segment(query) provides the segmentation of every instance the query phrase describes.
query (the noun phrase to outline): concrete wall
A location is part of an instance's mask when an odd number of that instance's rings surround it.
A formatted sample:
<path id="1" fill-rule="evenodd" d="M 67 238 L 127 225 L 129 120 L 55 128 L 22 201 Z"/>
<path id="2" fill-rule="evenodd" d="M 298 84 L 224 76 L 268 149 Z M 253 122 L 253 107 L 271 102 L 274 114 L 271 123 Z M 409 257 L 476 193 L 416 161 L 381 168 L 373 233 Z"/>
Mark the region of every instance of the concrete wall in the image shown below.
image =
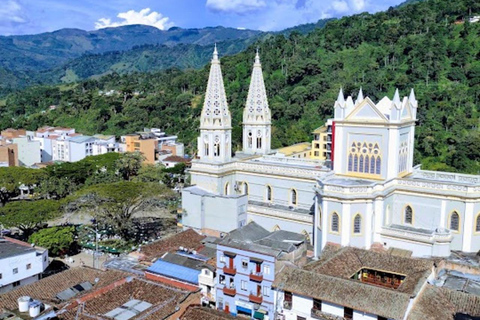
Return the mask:
<path id="1" fill-rule="evenodd" d="M 20 166 L 31 166 L 36 163 L 40 163 L 41 159 L 40 142 L 38 141 L 32 140 L 28 137 L 20 137 L 18 138 L 14 138 L 13 141 L 17 145 L 18 149 L 18 161 Z"/>

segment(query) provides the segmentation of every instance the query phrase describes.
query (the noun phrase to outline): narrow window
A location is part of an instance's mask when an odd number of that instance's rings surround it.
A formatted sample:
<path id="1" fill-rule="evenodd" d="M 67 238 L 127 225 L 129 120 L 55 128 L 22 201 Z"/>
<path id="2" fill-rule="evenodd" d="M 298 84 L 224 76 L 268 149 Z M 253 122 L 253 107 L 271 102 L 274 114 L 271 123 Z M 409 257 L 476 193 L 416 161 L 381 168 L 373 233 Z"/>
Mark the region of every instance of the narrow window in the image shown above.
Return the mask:
<path id="1" fill-rule="evenodd" d="M 245 181 L 243 184 L 243 194 L 247 195 L 249 194 L 248 185 Z"/>
<path id="2" fill-rule="evenodd" d="M 376 172 L 374 173 L 378 174 L 381 174 L 381 159 L 379 155 L 376 159 Z"/>
<path id="3" fill-rule="evenodd" d="M 356 172 L 358 172 L 358 157 L 356 154 L 354 157 L 354 167 L 353 171 Z"/>
<path id="4" fill-rule="evenodd" d="M 372 155 L 370 162 L 370 174 L 374 174 L 375 172 L 375 159 Z"/>
<path id="5" fill-rule="evenodd" d="M 268 297 L 269 295 L 270 289 L 271 288 L 267 286 L 263 286 L 263 296 L 264 296 Z"/>
<path id="6" fill-rule="evenodd" d="M 369 160 L 369 156 L 367 156 L 369 155 L 365 156 L 365 167 L 364 171 L 365 173 L 369 173 L 369 166 L 370 168 Z"/>
<path id="7" fill-rule="evenodd" d="M 322 307 L 322 303 L 321 300 L 315 299 L 313 299 L 313 309 L 316 310 L 320 311 L 322 310 L 321 305 Z"/>
<path id="8" fill-rule="evenodd" d="M 348 164 L 348 171 L 350 171 L 350 173 L 353 169 L 353 155 L 351 154 L 349 155 Z"/>
<path id="9" fill-rule="evenodd" d="M 354 219 L 354 228 L 353 232 L 356 234 L 362 233 L 361 232 L 361 218 L 360 214 L 357 214 Z"/>
<path id="10" fill-rule="evenodd" d="M 218 157 L 219 155 L 220 157 L 220 147 L 219 143 L 215 143 L 217 144 L 214 144 L 214 156 Z"/>
<path id="11" fill-rule="evenodd" d="M 31 263 L 30 263 L 26 265 L 26 269 L 29 270 L 31 269 Z"/>
<path id="12" fill-rule="evenodd" d="M 364 159 L 363 155 L 360 155 L 359 162 L 359 172 L 364 172 Z"/>
<path id="13" fill-rule="evenodd" d="M 204 145 L 204 155 L 207 156 L 209 155 L 209 145 L 210 144 L 206 143 Z"/>
<path id="14" fill-rule="evenodd" d="M 331 222 L 331 231 L 334 232 L 338 232 L 339 230 L 339 217 L 337 213 L 335 211 L 332 215 Z"/>
<path id="15" fill-rule="evenodd" d="M 480 232 L 480 213 L 478 216 L 477 214 L 476 223 L 476 227 L 475 231 L 478 232 Z"/>
<path id="16" fill-rule="evenodd" d="M 225 185 L 225 189 L 224 192 L 225 190 L 225 195 L 229 195 L 229 185 L 228 181 Z"/>
<path id="17" fill-rule="evenodd" d="M 451 214 L 450 221 L 450 230 L 457 231 L 459 231 L 459 214 L 455 211 Z"/>
<path id="18" fill-rule="evenodd" d="M 14 268 L 13 270 L 13 274 L 18 274 L 18 268 Z"/>
<path id="19" fill-rule="evenodd" d="M 404 220 L 405 224 L 412 224 L 413 220 L 413 211 L 411 207 L 410 206 L 406 206 L 404 214 Z"/>
<path id="20" fill-rule="evenodd" d="M 241 280 L 241 289 L 246 291 L 247 289 L 247 282 L 243 280 Z"/>
<path id="21" fill-rule="evenodd" d="M 267 201 L 272 201 L 272 190 L 271 186 L 268 185 L 266 190 L 267 196 L 266 194 Z"/>
<path id="22" fill-rule="evenodd" d="M 262 147 L 262 140 L 261 142 L 262 138 L 258 137 L 257 138 L 257 149 L 261 149 Z"/>
<path id="23" fill-rule="evenodd" d="M 291 204 L 293 205 L 297 205 L 297 193 L 295 189 L 292 189 L 291 192 Z"/>
<path id="24" fill-rule="evenodd" d="M 346 307 L 344 307 L 344 318 L 347 319 L 353 319 L 353 309 Z"/>

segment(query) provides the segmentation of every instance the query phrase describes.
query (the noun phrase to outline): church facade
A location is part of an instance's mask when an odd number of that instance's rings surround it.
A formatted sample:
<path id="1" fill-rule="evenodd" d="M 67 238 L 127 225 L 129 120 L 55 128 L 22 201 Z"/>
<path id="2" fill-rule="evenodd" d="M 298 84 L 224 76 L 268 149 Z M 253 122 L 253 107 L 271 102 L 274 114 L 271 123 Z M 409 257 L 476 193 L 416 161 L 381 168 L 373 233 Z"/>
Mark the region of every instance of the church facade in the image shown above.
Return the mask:
<path id="1" fill-rule="evenodd" d="M 328 120 L 328 134 L 317 135 L 325 140 L 326 158 L 271 149 L 271 116 L 258 51 L 254 61 L 251 81 L 243 115 L 243 149 L 232 157 L 231 138 L 231 122 L 217 50 L 215 49 L 212 61 L 205 100 L 201 116 L 198 144 L 198 158 L 192 162 L 191 175 L 192 186 L 182 190 L 183 225 L 205 233 L 224 234 L 253 220 L 268 230 L 282 229 L 307 235 L 314 247 L 317 256 L 328 242 L 368 249 L 373 245 L 411 250 L 414 256 L 448 256 L 452 250 L 475 252 L 480 251 L 480 176 L 426 171 L 413 163 L 415 125 L 418 103 L 412 90 L 409 97 L 400 98 L 398 89 L 392 101 L 387 96 L 376 104 L 360 91 L 355 101 L 350 96 L 346 98 L 341 90 L 334 106 L 334 118 Z"/>

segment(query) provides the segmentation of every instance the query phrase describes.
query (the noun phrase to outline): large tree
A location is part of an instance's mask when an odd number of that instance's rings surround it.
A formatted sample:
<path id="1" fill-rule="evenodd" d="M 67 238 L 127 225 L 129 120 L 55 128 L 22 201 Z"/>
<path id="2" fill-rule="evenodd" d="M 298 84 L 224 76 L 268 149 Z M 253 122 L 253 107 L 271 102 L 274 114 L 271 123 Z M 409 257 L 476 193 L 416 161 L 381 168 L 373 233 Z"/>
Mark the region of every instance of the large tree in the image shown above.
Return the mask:
<path id="1" fill-rule="evenodd" d="M 30 189 L 39 184 L 46 176 L 45 172 L 41 170 L 22 167 L 4 167 L 0 169 L 0 201 L 3 206 L 12 198 L 20 195 L 20 188 L 23 186 Z"/>
<path id="2" fill-rule="evenodd" d="M 145 158 L 140 152 L 136 152 L 130 153 L 130 152 L 122 155 L 122 157 L 117 160 L 115 164 L 117 169 L 122 176 L 126 180 L 131 180 L 132 177 L 137 175 L 142 166 L 142 164 Z"/>
<path id="3" fill-rule="evenodd" d="M 98 223 L 107 226 L 112 227 L 115 233 L 127 240 L 131 235 L 132 227 L 132 217 L 137 213 L 146 210 L 157 208 L 167 208 L 169 201 L 175 197 L 172 191 L 165 186 L 153 183 L 125 181 L 108 184 L 99 184 L 84 189 L 77 193 L 76 202 L 77 207 L 86 209 L 92 212 Z"/>
<path id="4" fill-rule="evenodd" d="M 7 203 L 4 207 L 0 208 L 0 222 L 4 227 L 9 228 L 15 227 L 21 230 L 25 239 L 32 233 L 34 229 L 40 226 L 49 220 L 60 216 L 61 213 L 60 208 L 60 204 L 58 201 L 50 200 L 41 200 L 35 201 L 26 200 L 22 201 L 15 201 Z"/>
<path id="5" fill-rule="evenodd" d="M 46 248 L 54 255 L 58 255 L 70 249 L 74 243 L 75 239 L 75 227 L 71 226 L 67 227 L 54 227 L 43 229 L 33 234 L 29 237 L 29 242 L 38 246 Z"/>

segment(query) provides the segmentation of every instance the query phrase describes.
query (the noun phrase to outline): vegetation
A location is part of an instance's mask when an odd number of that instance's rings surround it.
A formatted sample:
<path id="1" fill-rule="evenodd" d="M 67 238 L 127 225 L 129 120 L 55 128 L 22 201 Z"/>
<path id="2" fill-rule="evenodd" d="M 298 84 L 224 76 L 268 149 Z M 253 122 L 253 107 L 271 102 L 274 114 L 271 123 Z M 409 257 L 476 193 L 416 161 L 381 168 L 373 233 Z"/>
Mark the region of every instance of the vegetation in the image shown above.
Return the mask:
<path id="1" fill-rule="evenodd" d="M 70 226 L 68 227 L 54 227 L 43 229 L 35 233 L 30 236 L 28 241 L 31 243 L 41 247 L 47 248 L 51 254 L 55 255 L 59 255 L 70 250 L 75 241 L 75 227 Z"/>
<path id="2" fill-rule="evenodd" d="M 0 223 L 7 228 L 15 227 L 21 230 L 25 239 L 36 229 L 41 227 L 47 221 L 55 218 L 61 216 L 60 206 L 59 202 L 52 200 L 41 200 L 35 201 L 25 200 L 23 201 L 14 201 L 9 203 L 0 209 Z"/>
<path id="3" fill-rule="evenodd" d="M 271 36 L 265 40 L 234 56 L 221 58 L 225 85 L 232 115 L 234 149 L 240 148 L 242 113 L 247 94 L 255 47 L 259 46 L 272 115 L 272 147 L 279 147 L 311 139 L 310 133 L 332 115 L 334 102 L 341 87 L 355 96 L 361 86 L 368 96 L 377 101 L 387 95 L 392 97 L 396 86 L 405 95 L 414 87 L 419 103 L 416 142 L 415 162 L 424 164 L 424 168 L 473 173 L 480 173 L 480 134 L 479 130 L 480 68 L 480 23 L 468 23 L 468 17 L 480 14 L 480 2 L 473 0 L 426 0 L 405 5 L 372 15 L 366 13 L 327 22 L 323 29 L 317 29 L 305 36 L 293 31 L 287 37 L 282 35 Z M 84 81 L 68 88 L 52 87 L 35 87 L 7 96 L 5 107 L 0 107 L 0 126 L 33 129 L 45 124 L 71 126 L 86 134 L 101 133 L 120 135 L 139 130 L 145 126 L 160 127 L 179 136 L 186 144 L 187 151 L 195 153 L 202 102 L 209 71 L 208 66 L 200 70 L 184 70 L 172 69 L 159 73 L 110 74 L 95 80 Z M 47 111 L 49 105 L 58 105 L 55 110 Z"/>

